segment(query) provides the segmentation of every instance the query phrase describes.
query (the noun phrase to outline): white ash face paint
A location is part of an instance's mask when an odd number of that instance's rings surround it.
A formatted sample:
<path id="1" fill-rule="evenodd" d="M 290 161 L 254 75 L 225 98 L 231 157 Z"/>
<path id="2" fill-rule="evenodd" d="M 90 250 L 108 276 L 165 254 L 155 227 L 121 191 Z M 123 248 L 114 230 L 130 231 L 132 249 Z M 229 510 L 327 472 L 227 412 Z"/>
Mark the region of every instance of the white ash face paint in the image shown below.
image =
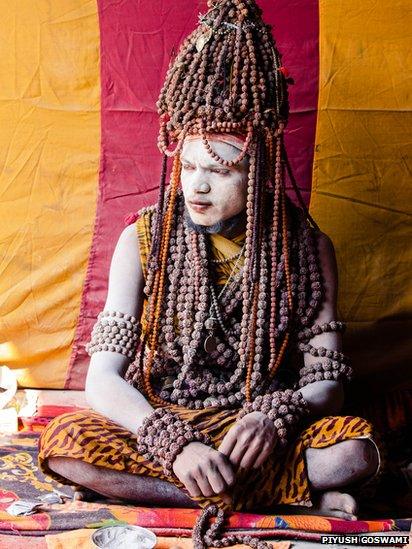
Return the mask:
<path id="1" fill-rule="evenodd" d="M 211 226 L 235 216 L 243 211 L 246 207 L 249 164 L 247 155 L 240 163 L 231 167 L 226 167 L 212 159 L 200 139 L 185 141 L 181 155 L 182 163 L 181 183 L 186 207 L 192 221 L 198 225 Z M 234 160 L 239 154 L 239 150 L 232 145 L 210 139 L 211 146 L 218 154 L 226 160 Z"/>

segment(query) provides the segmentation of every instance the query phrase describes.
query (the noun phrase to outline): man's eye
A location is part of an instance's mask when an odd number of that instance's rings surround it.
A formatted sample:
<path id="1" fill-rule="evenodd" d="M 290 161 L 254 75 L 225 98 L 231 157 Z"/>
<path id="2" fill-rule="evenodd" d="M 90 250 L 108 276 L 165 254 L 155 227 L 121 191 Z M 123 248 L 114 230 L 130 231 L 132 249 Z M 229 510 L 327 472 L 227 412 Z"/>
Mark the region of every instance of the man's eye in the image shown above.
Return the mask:
<path id="1" fill-rule="evenodd" d="M 229 173 L 229 171 L 227 170 L 215 169 L 210 170 L 214 173 L 220 174 L 221 175 L 225 175 Z"/>
<path id="2" fill-rule="evenodd" d="M 183 165 L 183 167 L 182 165 L 183 169 L 188 170 L 192 170 L 193 168 L 193 166 L 187 165 Z"/>

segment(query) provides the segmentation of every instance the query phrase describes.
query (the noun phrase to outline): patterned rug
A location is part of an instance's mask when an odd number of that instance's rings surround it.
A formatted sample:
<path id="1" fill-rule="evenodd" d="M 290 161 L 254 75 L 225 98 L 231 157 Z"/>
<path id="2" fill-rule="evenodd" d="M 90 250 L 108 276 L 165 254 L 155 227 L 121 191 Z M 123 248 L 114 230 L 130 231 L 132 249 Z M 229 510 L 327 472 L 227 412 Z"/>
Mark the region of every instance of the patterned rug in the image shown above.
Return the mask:
<path id="1" fill-rule="evenodd" d="M 42 474 L 37 465 L 37 449 L 38 433 L 21 433 L 16 435 L 0 436 L 0 534 L 11 534 L 37 536 L 84 528 L 93 529 L 108 525 L 123 524 L 132 524 L 150 528 L 159 536 L 176 536 L 189 537 L 199 512 L 191 509 L 143 508 L 131 504 L 119 505 L 110 504 L 105 499 L 94 503 L 67 500 L 62 504 L 44 504 L 38 512 L 28 516 L 13 516 L 6 512 L 6 508 L 13 502 L 21 500 L 34 500 L 56 489 L 71 497 L 72 493 L 71 488 L 60 484 Z M 298 515 L 277 516 L 246 513 L 233 513 L 228 519 L 228 529 L 244 532 L 251 532 L 259 537 L 266 538 L 318 540 L 321 533 L 358 533 L 392 531 L 410 531 L 411 519 L 389 519 L 349 521 L 318 516 Z"/>

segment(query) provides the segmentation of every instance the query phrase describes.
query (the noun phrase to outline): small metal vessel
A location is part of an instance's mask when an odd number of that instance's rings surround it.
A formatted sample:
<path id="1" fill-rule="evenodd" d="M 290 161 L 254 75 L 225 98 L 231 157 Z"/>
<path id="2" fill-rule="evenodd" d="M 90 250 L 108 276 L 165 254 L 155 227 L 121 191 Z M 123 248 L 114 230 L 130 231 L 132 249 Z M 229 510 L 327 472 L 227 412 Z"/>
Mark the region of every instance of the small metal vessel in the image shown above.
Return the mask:
<path id="1" fill-rule="evenodd" d="M 157 540 L 156 535 L 148 529 L 137 526 L 129 525 L 121 525 L 117 526 L 110 526 L 97 529 L 93 534 L 91 539 L 94 547 L 101 549 L 152 549 L 155 547 Z"/>

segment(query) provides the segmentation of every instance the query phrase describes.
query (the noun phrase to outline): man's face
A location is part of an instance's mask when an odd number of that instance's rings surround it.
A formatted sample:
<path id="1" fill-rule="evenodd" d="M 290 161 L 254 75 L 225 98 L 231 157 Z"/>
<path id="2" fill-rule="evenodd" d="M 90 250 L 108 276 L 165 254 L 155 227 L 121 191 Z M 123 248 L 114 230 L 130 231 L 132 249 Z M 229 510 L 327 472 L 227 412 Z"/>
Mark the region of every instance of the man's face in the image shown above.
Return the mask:
<path id="1" fill-rule="evenodd" d="M 246 208 L 248 172 L 248 157 L 244 158 L 239 164 L 227 168 L 211 158 L 200 139 L 185 142 L 182 152 L 182 168 L 181 181 L 186 207 L 192 221 L 197 225 L 210 226 L 230 218 L 242 212 Z M 231 145 L 217 141 L 209 140 L 212 147 L 224 160 L 232 160 L 238 156 L 239 150 Z"/>

